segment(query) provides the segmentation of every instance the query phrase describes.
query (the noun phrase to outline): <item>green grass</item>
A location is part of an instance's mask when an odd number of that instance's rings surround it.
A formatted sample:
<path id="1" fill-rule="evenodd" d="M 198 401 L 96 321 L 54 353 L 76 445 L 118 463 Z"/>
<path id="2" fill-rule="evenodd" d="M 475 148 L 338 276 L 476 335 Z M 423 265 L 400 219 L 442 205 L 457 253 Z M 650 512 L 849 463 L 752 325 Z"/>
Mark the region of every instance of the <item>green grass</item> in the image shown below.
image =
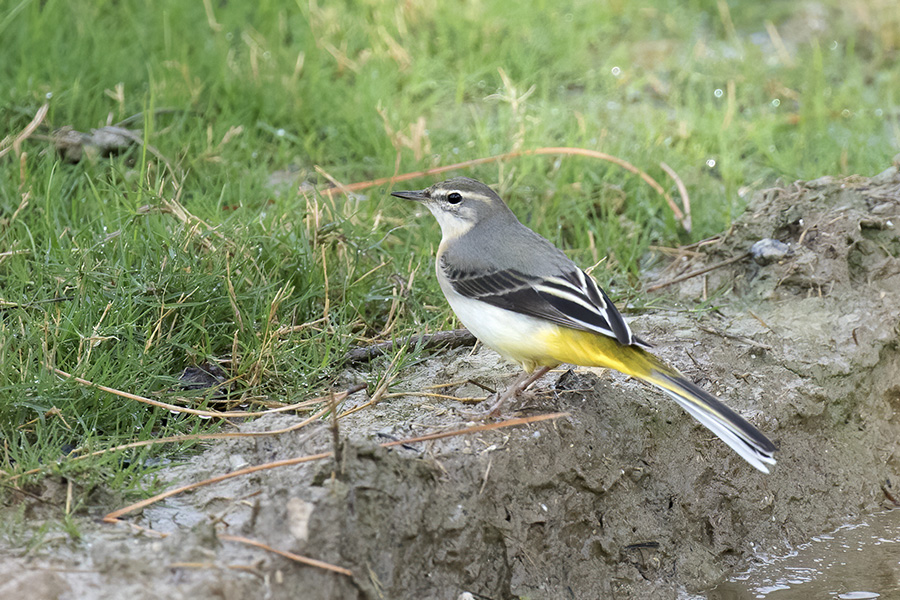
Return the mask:
<path id="1" fill-rule="evenodd" d="M 324 183 L 314 165 L 347 183 L 520 149 L 566 145 L 602 150 L 643 168 L 677 197 L 674 184 L 658 165 L 663 160 L 681 175 L 692 196 L 694 230 L 682 232 L 661 197 L 638 178 L 608 163 L 582 158 L 525 157 L 461 172 L 497 185 L 519 216 L 585 266 L 610 257 L 594 275 L 618 296 L 639 287 L 640 264 L 650 244 L 672 245 L 701 239 L 726 228 L 755 190 L 777 181 L 856 173 L 870 176 L 886 168 L 900 145 L 900 15 L 893 1 L 820 4 L 825 17 L 791 3 L 731 1 L 727 17 L 715 2 L 429 2 L 213 2 L 210 16 L 201 2 L 15 0 L 0 13 L 0 134 L 16 135 L 50 98 L 43 136 L 64 125 L 83 131 L 140 114 L 131 125 L 177 168 L 175 178 L 151 152 L 139 147 L 115 157 L 67 164 L 37 135 L 0 160 L 0 470 L 18 472 L 37 467 L 141 494 L 144 459 L 185 449 L 152 447 L 128 456 L 73 463 L 59 459 L 71 447 L 94 450 L 130 441 L 209 429 L 211 423 L 152 409 L 56 377 L 44 364 L 135 394 L 171 399 L 181 369 L 208 359 L 229 359 L 233 399 L 296 401 L 329 389 L 340 375 L 344 352 L 358 343 L 450 327 L 455 323 L 437 288 L 430 263 L 440 235 L 430 216 L 390 197 L 384 187 L 352 199 L 296 194 L 298 182 Z M 768 19 L 780 31 L 790 59 L 780 55 L 764 24 Z M 298 176 L 294 184 L 273 188 L 272 173 L 289 169 Z M 174 198 L 196 218 L 183 219 L 165 209 Z M 278 328 L 309 325 L 286 336 Z M 387 366 L 376 362 L 373 379 Z"/>

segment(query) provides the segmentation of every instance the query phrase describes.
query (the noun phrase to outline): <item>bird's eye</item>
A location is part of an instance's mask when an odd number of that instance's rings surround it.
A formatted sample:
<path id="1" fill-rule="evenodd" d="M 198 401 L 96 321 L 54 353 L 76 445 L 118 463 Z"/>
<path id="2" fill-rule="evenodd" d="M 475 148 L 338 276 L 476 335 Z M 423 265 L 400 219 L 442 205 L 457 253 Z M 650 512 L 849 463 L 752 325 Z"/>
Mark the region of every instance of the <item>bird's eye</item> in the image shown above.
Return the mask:
<path id="1" fill-rule="evenodd" d="M 452 204 L 459 204 L 462 200 L 462 195 L 458 192 L 451 192 L 447 197 L 448 202 Z"/>

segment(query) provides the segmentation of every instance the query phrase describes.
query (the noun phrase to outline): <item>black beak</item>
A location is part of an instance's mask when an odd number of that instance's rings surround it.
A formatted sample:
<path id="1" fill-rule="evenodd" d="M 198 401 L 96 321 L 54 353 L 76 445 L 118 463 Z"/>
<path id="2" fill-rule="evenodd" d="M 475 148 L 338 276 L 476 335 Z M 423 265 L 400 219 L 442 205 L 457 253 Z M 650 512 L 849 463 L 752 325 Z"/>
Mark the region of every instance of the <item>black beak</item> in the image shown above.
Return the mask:
<path id="1" fill-rule="evenodd" d="M 425 190 L 411 191 L 397 191 L 391 192 L 391 195 L 400 198 L 416 201 L 423 201 L 429 199 L 428 189 Z"/>

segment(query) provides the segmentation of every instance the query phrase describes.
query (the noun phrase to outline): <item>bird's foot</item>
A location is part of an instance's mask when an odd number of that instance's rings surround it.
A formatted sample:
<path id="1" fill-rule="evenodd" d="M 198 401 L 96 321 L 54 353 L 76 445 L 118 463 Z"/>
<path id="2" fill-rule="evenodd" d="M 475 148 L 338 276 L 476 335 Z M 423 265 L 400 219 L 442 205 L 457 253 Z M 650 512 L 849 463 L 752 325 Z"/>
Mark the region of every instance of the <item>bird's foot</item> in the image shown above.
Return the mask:
<path id="1" fill-rule="evenodd" d="M 461 416 L 473 421 L 486 421 L 498 419 L 502 416 L 502 408 L 505 403 L 511 399 L 518 396 L 520 392 L 511 386 L 505 390 L 496 393 L 488 397 L 486 401 L 493 401 L 486 411 L 460 411 Z"/>
<path id="2" fill-rule="evenodd" d="M 460 412 L 462 415 L 472 420 L 485 421 L 495 419 L 499 419 L 502 415 L 502 408 L 505 403 L 517 397 L 535 381 L 541 377 L 549 371 L 551 367 L 542 367 L 533 373 L 524 373 L 503 391 L 495 393 L 487 399 L 493 401 L 489 408 L 485 412 L 471 411 Z"/>

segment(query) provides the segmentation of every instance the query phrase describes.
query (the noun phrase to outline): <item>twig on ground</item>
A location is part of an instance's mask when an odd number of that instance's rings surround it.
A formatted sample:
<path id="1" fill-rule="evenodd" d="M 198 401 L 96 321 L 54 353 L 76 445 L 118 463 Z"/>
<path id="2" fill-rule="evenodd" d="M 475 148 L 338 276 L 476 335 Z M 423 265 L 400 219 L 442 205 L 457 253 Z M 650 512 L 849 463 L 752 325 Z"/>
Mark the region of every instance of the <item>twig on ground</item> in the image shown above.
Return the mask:
<path id="1" fill-rule="evenodd" d="M 674 284 L 682 282 L 717 269 L 740 261 L 750 256 L 750 252 L 746 252 L 726 260 L 683 275 L 661 283 L 655 284 L 646 288 L 645 292 L 652 292 Z"/>
<path id="2" fill-rule="evenodd" d="M 402 341 L 394 340 L 351 350 L 345 356 L 345 360 L 352 363 L 366 362 L 376 357 L 389 353 L 399 346 L 422 346 L 425 350 L 441 346 L 452 348 L 473 344 L 476 338 L 466 329 L 458 329 L 448 331 L 439 331 L 434 333 L 411 336 Z"/>
<path id="3" fill-rule="evenodd" d="M 733 334 L 710 327 L 702 325 L 698 325 L 698 328 L 711 334 L 732 339 L 765 351 L 772 351 L 773 348 L 769 345 L 764 343 L 758 342 L 748 337 Z"/>

